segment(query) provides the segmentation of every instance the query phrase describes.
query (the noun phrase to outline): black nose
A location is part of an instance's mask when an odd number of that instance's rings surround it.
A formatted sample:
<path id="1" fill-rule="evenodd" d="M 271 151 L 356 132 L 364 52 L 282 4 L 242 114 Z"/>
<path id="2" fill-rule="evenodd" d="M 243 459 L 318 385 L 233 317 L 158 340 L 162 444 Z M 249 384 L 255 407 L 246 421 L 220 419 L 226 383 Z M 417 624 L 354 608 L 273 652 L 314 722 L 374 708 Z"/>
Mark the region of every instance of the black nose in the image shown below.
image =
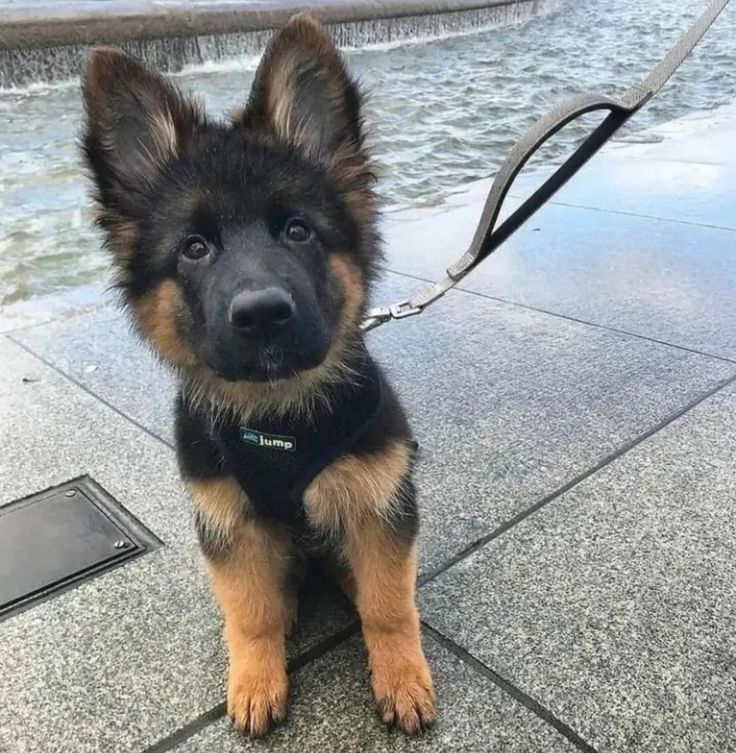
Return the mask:
<path id="1" fill-rule="evenodd" d="M 292 320 L 296 312 L 296 307 L 292 296 L 285 289 L 270 287 L 261 290 L 241 292 L 235 296 L 230 305 L 229 314 L 231 323 L 245 334 L 256 336 L 273 332 L 283 328 Z"/>

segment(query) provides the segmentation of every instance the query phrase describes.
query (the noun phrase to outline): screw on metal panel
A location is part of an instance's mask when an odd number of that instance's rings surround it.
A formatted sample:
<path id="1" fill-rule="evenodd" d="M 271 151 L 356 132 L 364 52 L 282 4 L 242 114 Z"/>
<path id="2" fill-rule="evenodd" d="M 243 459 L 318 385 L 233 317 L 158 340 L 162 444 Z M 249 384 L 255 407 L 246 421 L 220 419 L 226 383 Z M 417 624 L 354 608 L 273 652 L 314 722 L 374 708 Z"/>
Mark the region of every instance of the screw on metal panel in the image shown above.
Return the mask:
<path id="1" fill-rule="evenodd" d="M 71 497 L 75 496 L 76 492 L 74 489 L 70 489 L 65 492 L 65 496 L 67 497 Z"/>
<path id="2" fill-rule="evenodd" d="M 122 549 L 127 548 L 131 545 L 130 542 L 123 540 L 119 540 L 115 541 L 114 546 L 117 549 Z"/>

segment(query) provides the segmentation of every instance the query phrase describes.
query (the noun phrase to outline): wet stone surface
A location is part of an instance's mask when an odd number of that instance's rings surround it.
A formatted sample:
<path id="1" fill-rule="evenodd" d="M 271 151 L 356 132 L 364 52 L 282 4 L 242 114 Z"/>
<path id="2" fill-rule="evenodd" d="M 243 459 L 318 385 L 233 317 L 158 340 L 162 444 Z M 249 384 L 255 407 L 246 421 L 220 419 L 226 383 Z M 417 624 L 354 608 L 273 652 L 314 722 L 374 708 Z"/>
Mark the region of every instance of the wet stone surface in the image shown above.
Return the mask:
<path id="1" fill-rule="evenodd" d="M 410 410 L 421 445 L 418 479 L 424 509 L 419 558 L 426 581 L 419 590 L 427 652 L 434 669 L 441 717 L 435 729 L 414 741 L 385 730 L 375 717 L 358 636 L 340 641 L 353 615 L 333 598 L 311 600 L 289 649 L 299 665 L 292 674 L 291 712 L 286 724 L 265 742 L 243 742 L 220 717 L 225 666 L 218 617 L 202 566 L 170 442 L 171 381 L 108 305 L 86 306 L 77 314 L 34 311 L 25 328 L 0 336 L 0 510 L 12 500 L 86 472 L 162 540 L 162 548 L 0 623 L 0 671 L 4 692 L 0 715 L 1 753 L 176 750 L 184 753 L 245 750 L 345 750 L 582 751 L 602 753 L 728 753 L 734 749 L 733 625 L 736 618 L 733 457 L 736 393 L 733 231 L 735 112 L 727 107 L 708 120 L 682 121 L 649 134 L 651 143 L 614 147 L 490 263 L 424 316 L 376 331 L 369 339 Z M 387 221 L 389 273 L 376 293 L 378 301 L 398 299 L 417 289 L 460 250 L 488 186 L 476 185 L 436 209 L 399 211 Z M 719 161 L 707 159 L 710 144 L 718 144 Z"/>

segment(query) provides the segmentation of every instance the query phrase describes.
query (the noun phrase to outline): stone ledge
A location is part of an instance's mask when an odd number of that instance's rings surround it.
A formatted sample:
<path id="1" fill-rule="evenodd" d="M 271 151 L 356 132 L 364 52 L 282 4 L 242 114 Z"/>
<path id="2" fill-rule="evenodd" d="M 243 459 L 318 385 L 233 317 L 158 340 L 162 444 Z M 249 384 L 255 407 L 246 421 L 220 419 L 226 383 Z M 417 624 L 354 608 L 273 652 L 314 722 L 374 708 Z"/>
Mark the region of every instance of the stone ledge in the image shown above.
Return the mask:
<path id="1" fill-rule="evenodd" d="M 62 5 L 41 3 L 6 6 L 0 10 L 0 51 L 78 44 L 107 43 L 130 39 L 152 39 L 267 30 L 281 26 L 293 13 L 308 10 L 324 24 L 334 24 L 479 10 L 501 6 L 523 4 L 540 4 L 538 0 L 326 0 L 317 6 L 297 0 L 217 0 L 210 2 L 179 0 L 109 0 L 105 2 L 83 0 Z"/>

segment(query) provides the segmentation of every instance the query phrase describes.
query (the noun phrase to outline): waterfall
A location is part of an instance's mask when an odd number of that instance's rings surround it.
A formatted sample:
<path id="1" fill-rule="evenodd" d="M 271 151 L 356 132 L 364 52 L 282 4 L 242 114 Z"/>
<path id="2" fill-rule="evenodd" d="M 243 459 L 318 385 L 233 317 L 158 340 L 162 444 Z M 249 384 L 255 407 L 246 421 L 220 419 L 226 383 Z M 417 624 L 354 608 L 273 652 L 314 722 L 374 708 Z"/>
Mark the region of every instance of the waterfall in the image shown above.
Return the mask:
<path id="1" fill-rule="evenodd" d="M 414 40 L 423 40 L 473 32 L 524 21 L 542 13 L 555 10 L 564 0 L 511 0 L 506 4 L 462 10 L 327 24 L 334 39 L 340 48 L 361 48 L 378 45 L 391 45 Z M 260 54 L 272 32 L 268 29 L 242 32 L 153 39 L 130 39 L 119 42 L 119 46 L 131 54 L 148 62 L 158 70 L 174 73 L 190 67 L 252 58 Z M 77 79 L 88 46 L 83 43 L 60 46 L 0 50 L 0 88 L 17 88 L 39 83 L 56 83 Z"/>

